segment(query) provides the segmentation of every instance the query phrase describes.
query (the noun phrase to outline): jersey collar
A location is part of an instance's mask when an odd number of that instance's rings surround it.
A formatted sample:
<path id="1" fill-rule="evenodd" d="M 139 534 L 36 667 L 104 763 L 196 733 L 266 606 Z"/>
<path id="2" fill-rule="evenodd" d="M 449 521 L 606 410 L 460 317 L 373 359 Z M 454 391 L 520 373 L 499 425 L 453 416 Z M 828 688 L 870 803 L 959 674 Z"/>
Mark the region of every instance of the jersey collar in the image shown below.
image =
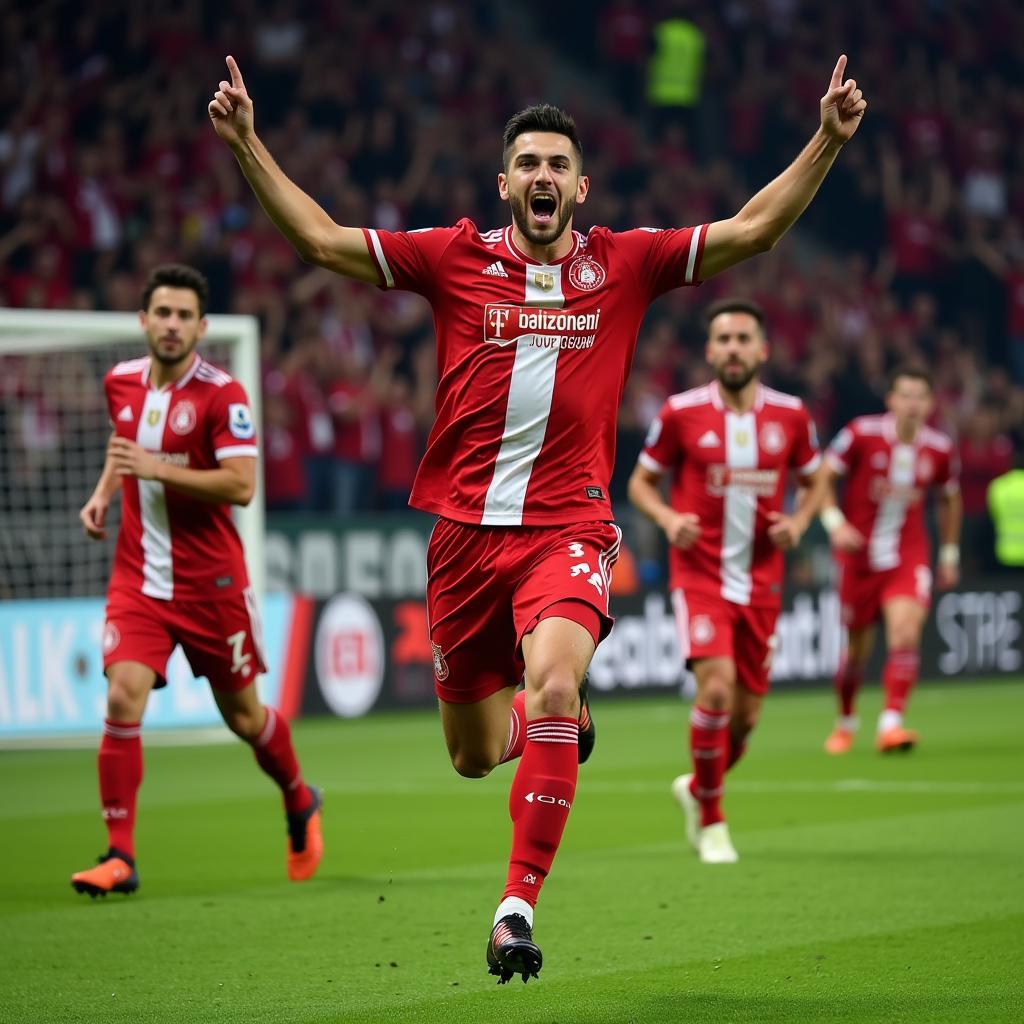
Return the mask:
<path id="1" fill-rule="evenodd" d="M 152 362 L 152 357 L 147 357 L 141 375 L 141 384 L 154 390 L 167 390 L 168 387 L 177 390 L 181 389 L 194 377 L 202 362 L 201 356 L 197 353 L 193 353 L 193 360 L 185 374 L 176 382 L 172 385 L 157 389 L 150 384 L 150 374 Z"/>
<path id="2" fill-rule="evenodd" d="M 719 381 L 716 379 L 711 382 L 709 386 L 710 399 L 713 406 L 716 410 L 730 412 L 736 415 L 745 415 L 737 413 L 726 405 L 721 395 Z M 755 397 L 751 412 L 760 412 L 764 405 L 764 388 L 762 384 L 758 382 L 755 393 Z"/>
<path id="3" fill-rule="evenodd" d="M 550 264 L 539 264 L 532 258 L 523 253 L 514 243 L 512 225 L 507 225 L 504 230 L 504 243 L 512 255 L 524 263 L 533 266 L 557 266 L 563 264 L 578 254 L 582 245 L 582 236 L 573 228 L 572 235 L 573 243 L 569 251 L 566 255 Z"/>

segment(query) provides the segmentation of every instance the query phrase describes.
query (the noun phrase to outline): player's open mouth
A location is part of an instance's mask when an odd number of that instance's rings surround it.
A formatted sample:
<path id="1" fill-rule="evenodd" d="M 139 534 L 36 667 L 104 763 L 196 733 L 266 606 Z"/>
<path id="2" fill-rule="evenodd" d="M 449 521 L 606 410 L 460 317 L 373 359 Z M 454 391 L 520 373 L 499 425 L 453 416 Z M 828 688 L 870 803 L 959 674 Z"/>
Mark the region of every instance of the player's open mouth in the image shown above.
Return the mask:
<path id="1" fill-rule="evenodd" d="M 536 193 L 531 197 L 530 204 L 530 208 L 535 218 L 539 223 L 544 224 L 551 222 L 555 215 L 557 208 L 557 201 L 554 195 L 547 193 Z"/>

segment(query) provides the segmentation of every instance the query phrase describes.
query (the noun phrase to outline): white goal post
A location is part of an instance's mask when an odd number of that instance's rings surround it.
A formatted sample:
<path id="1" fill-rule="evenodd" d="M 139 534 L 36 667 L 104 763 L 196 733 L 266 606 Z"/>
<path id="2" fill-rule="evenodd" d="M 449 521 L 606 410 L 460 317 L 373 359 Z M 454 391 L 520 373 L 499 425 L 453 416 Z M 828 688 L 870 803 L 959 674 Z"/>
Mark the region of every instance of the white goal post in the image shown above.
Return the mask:
<path id="1" fill-rule="evenodd" d="M 110 427 L 101 386 L 105 372 L 117 362 L 147 353 L 137 313 L 0 309 L 0 600 L 104 595 L 119 511 L 113 508 L 107 543 L 89 542 L 76 518 L 101 472 Z M 248 393 L 254 423 L 261 424 L 261 389 L 258 320 L 250 315 L 208 315 L 208 329 L 198 351 L 235 377 Z M 265 589 L 263 466 L 259 466 L 252 503 L 236 510 L 236 521 L 243 541 L 252 587 L 261 599 Z"/>

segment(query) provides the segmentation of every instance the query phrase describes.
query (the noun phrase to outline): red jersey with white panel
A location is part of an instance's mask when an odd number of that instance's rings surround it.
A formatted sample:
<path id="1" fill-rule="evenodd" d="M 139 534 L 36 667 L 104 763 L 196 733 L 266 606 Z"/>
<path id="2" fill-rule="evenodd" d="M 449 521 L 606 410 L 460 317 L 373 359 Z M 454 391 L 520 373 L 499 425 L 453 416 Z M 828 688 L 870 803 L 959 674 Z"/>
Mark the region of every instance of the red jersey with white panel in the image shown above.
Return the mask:
<path id="1" fill-rule="evenodd" d="M 230 505 L 201 501 L 159 483 L 128 477 L 122 478 L 122 514 L 109 589 L 128 589 L 162 600 L 210 601 L 243 591 L 248 585 L 243 548 L 232 519 Z M 196 355 L 187 373 L 176 383 L 157 390 L 149 383 L 150 357 L 119 363 L 106 376 L 104 385 L 111 421 L 117 434 L 133 440 L 165 462 L 193 469 L 215 469 L 222 459 L 258 456 L 256 433 L 245 391 L 231 376 Z"/>
<path id="2" fill-rule="evenodd" d="M 670 589 L 718 595 L 738 605 L 779 606 L 784 556 L 768 537 L 769 512 L 781 511 L 789 469 L 807 476 L 815 471 L 821 460 L 814 424 L 800 399 L 759 384 L 752 410 L 740 415 L 724 405 L 717 382 L 669 397 L 650 429 L 639 463 L 654 473 L 672 473 L 670 503 L 676 511 L 698 515 L 701 534 L 689 549 L 670 548 Z"/>
<path id="3" fill-rule="evenodd" d="M 887 413 L 860 417 L 850 422 L 833 440 L 826 452 L 827 462 L 837 473 L 847 477 L 840 506 L 848 521 L 864 536 L 866 543 L 861 551 L 843 556 L 844 563 L 856 571 L 886 571 L 905 564 L 930 564 L 930 545 L 924 519 L 924 496 L 929 487 L 937 487 L 954 494 L 959 488 L 957 459 L 952 440 L 937 430 L 923 425 L 912 443 L 898 441 L 893 415 Z"/>
<path id="4" fill-rule="evenodd" d="M 403 288 L 424 294 L 434 308 L 439 379 L 435 420 L 411 495 L 411 506 L 469 524 L 543 526 L 612 519 L 608 490 L 614 459 L 616 417 L 642 319 L 651 300 L 675 287 L 697 283 L 707 226 L 666 230 L 640 229 L 618 233 L 596 226 L 585 237 L 574 231 L 570 252 L 555 264 L 536 264 L 514 245 L 511 226 L 483 234 L 465 218 L 452 227 L 398 233 L 365 230 L 367 242 L 387 288 Z"/>

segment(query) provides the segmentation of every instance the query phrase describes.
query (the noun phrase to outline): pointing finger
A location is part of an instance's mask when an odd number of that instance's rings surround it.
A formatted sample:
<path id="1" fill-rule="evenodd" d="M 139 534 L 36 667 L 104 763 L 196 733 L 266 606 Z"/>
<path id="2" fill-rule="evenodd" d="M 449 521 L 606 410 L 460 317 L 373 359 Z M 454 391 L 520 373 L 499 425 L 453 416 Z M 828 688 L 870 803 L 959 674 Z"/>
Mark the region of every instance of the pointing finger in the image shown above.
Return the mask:
<path id="1" fill-rule="evenodd" d="M 838 87 L 842 80 L 842 75 L 848 59 L 844 53 L 838 59 L 832 74 L 830 84 L 830 89 L 834 89 Z"/>
<path id="2" fill-rule="evenodd" d="M 235 88 L 244 89 L 244 84 L 241 73 L 233 56 L 228 55 L 226 58 L 226 63 L 230 73 L 231 79 L 231 83 Z"/>

